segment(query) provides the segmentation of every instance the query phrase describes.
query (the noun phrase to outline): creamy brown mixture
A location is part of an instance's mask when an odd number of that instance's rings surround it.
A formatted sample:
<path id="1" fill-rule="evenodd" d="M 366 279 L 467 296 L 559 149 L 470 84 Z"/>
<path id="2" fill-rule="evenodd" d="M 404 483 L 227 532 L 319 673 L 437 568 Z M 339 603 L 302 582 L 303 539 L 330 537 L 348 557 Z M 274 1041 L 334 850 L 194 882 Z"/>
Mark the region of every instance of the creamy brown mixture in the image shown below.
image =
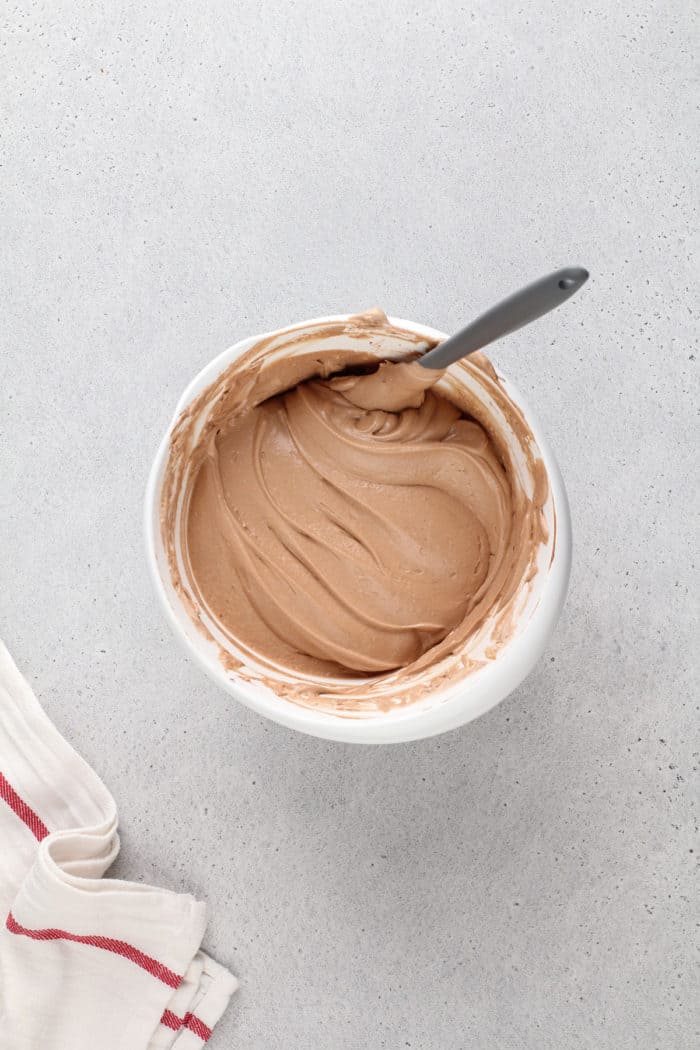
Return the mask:
<path id="1" fill-rule="evenodd" d="M 534 564 L 534 552 L 545 537 L 540 509 L 547 492 L 546 478 L 534 468 L 535 489 L 529 498 L 514 484 L 505 455 L 457 392 L 432 389 L 444 375 L 407 361 L 376 363 L 376 347 L 319 350 L 317 332 L 314 353 L 273 361 L 277 347 L 271 345 L 269 362 L 257 346 L 252 366 L 238 361 L 194 404 L 173 433 L 170 469 L 163 492 L 163 530 L 174 580 L 198 617 L 210 621 L 223 639 L 264 666 L 281 671 L 287 685 L 281 690 L 292 698 L 348 709 L 376 706 L 404 703 L 417 694 L 388 688 L 445 664 L 494 610 L 503 610 Z M 375 310 L 345 323 L 350 343 L 359 331 L 397 340 L 404 355 L 428 349 L 415 334 L 393 329 L 384 315 Z M 196 413 L 213 404 L 201 434 L 194 425 Z"/>

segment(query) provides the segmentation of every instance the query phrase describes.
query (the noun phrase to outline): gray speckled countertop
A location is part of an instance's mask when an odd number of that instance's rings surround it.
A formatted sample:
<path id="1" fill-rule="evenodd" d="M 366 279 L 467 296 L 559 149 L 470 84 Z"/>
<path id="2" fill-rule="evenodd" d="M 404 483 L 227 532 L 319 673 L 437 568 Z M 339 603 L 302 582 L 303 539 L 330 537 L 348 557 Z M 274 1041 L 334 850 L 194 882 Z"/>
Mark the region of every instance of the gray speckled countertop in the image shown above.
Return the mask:
<path id="1" fill-rule="evenodd" d="M 94 14 L 74 0 L 8 5 L 0 37 L 2 396 L 1 632 L 55 723 L 101 774 L 119 802 L 124 842 L 116 873 L 193 892 L 209 902 L 208 950 L 240 975 L 243 989 L 209 1045 L 257 1050 L 569 1050 L 686 1050 L 698 1037 L 691 968 L 697 708 L 697 572 L 690 553 L 697 538 L 697 273 L 691 265 L 699 214 L 693 151 L 699 132 L 691 62 L 699 35 L 687 0 L 647 3 L 387 3 L 116 3 Z M 204 363 L 239 337 L 306 317 L 372 306 L 450 330 L 529 278 L 571 261 L 589 266 L 593 280 L 565 309 L 496 347 L 492 356 L 532 401 L 556 451 L 571 495 L 576 554 L 568 604 L 545 659 L 512 698 L 471 726 L 427 742 L 372 751 L 307 739 L 266 723 L 219 692 L 189 663 L 165 626 L 144 568 L 140 504 L 149 464 L 183 386 Z"/>

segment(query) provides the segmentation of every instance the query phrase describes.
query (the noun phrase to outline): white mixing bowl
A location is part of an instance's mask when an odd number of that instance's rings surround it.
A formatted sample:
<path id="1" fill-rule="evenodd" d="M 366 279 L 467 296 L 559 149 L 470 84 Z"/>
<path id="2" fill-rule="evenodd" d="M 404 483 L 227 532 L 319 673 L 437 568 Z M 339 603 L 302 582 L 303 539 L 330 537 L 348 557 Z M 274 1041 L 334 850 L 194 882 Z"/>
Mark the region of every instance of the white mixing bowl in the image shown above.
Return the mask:
<path id="1" fill-rule="evenodd" d="M 171 431 L 184 409 L 236 359 L 258 342 L 276 333 L 267 333 L 242 340 L 218 356 L 198 374 L 183 393 L 151 468 L 145 499 L 145 531 L 147 556 L 154 585 L 171 627 L 195 662 L 228 693 L 260 714 L 293 729 L 327 739 L 368 744 L 390 743 L 430 737 L 468 722 L 492 708 L 514 690 L 534 667 L 548 644 L 564 602 L 571 564 L 571 529 L 567 497 L 558 466 L 535 417 L 511 382 L 501 379 L 509 398 L 520 408 L 532 432 L 549 479 L 549 497 L 543 511 L 550 524 L 549 548 L 542 551 L 535 577 L 529 587 L 529 597 L 517 613 L 511 636 L 485 664 L 461 680 L 454 680 L 429 696 L 407 705 L 354 717 L 318 708 L 301 706 L 266 685 L 238 677 L 221 664 L 218 647 L 197 628 L 172 584 L 160 532 L 160 493 L 169 456 Z M 393 318 L 392 323 L 434 341 L 446 338 L 443 334 L 425 326 Z M 344 314 L 304 322 L 304 327 L 346 319 Z"/>

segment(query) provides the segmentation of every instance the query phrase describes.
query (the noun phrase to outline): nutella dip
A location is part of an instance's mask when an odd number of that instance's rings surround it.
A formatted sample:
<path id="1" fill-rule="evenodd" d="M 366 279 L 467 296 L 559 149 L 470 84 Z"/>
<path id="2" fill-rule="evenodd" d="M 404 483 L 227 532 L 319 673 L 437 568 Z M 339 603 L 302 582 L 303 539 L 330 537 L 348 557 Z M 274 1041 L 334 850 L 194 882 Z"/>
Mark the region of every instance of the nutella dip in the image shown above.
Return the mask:
<path id="1" fill-rule="evenodd" d="M 535 572 L 537 554 L 547 537 L 542 509 L 548 482 L 525 422 L 482 354 L 460 365 L 479 373 L 489 388 L 489 400 L 523 433 L 529 493 L 505 443 L 491 426 L 486 406 L 449 374 L 423 368 L 412 360 L 434 344 L 392 324 L 378 309 L 322 327 L 290 329 L 255 344 L 192 403 L 174 428 L 161 505 L 161 527 L 172 579 L 196 623 L 217 642 L 230 673 L 265 681 L 285 698 L 347 714 L 367 713 L 409 703 L 446 678 L 470 673 L 507 640 L 514 599 Z M 469 645 L 489 621 L 489 650 L 476 655 Z"/>

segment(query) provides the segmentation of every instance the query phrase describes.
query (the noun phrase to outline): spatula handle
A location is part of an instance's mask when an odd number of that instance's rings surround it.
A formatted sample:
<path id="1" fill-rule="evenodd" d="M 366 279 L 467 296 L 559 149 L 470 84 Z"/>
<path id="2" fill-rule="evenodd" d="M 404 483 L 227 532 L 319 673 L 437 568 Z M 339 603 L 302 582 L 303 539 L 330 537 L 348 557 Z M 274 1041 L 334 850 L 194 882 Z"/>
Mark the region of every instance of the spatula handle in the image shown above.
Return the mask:
<path id="1" fill-rule="evenodd" d="M 564 303 L 585 283 L 589 275 L 582 267 L 569 267 L 554 272 L 532 283 L 502 301 L 459 332 L 449 338 L 419 359 L 419 363 L 427 368 L 442 369 L 504 336 L 524 326 Z"/>

